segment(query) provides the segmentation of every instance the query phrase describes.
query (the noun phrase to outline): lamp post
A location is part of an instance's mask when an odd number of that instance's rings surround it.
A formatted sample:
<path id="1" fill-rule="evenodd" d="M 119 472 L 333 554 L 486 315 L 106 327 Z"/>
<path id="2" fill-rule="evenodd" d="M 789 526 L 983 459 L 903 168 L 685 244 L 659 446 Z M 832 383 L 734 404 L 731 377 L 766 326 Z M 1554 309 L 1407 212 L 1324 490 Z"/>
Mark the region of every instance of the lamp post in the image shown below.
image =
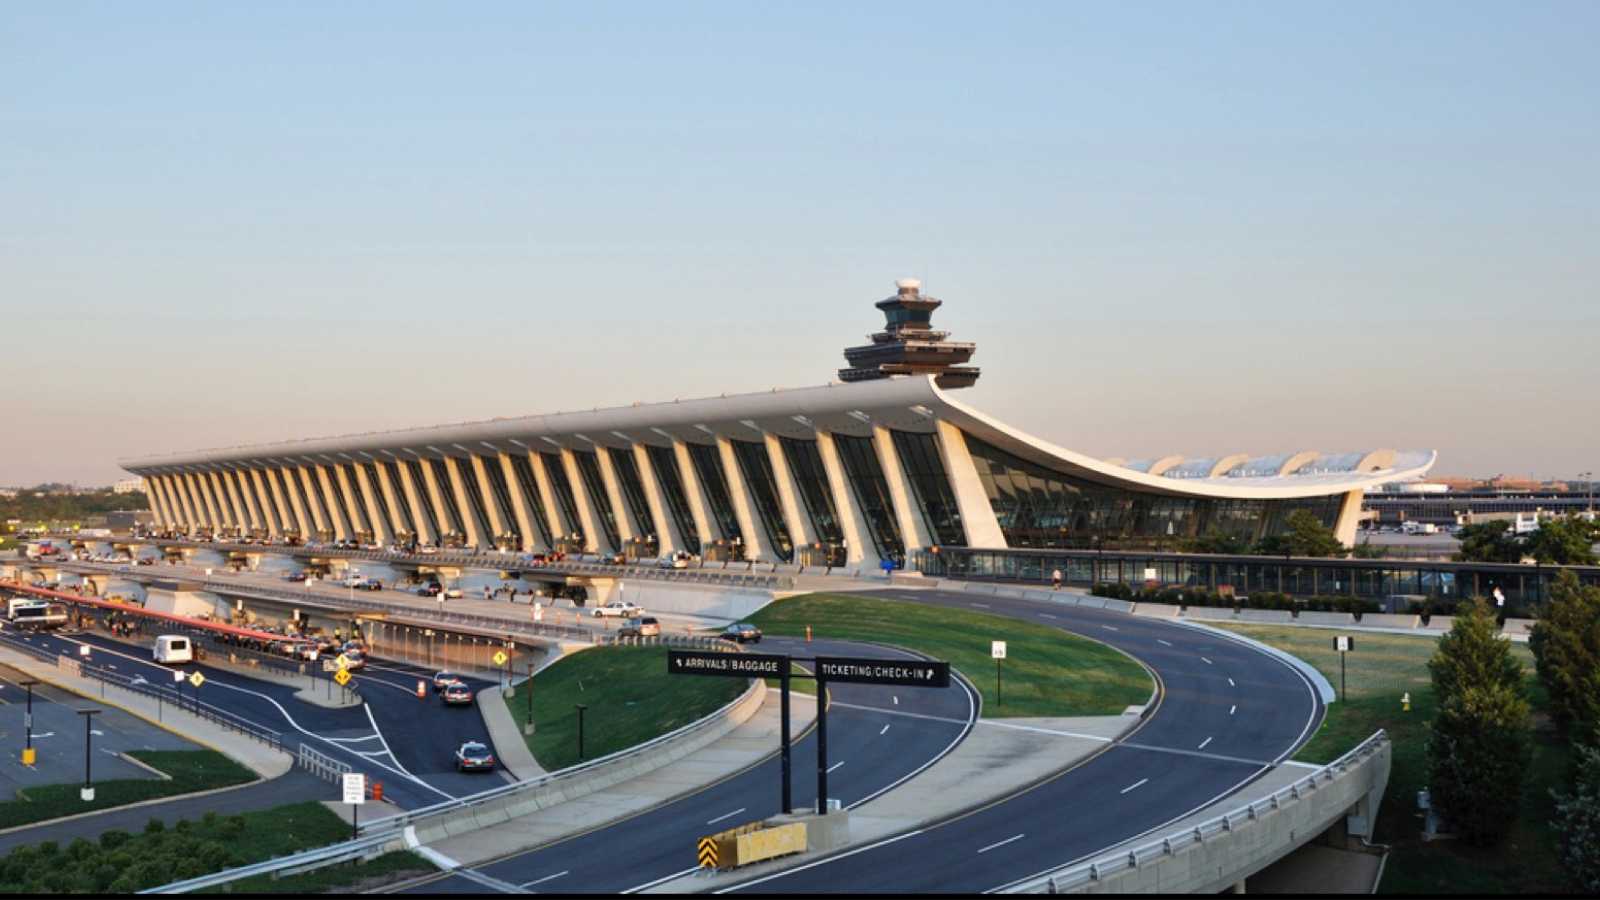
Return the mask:
<path id="1" fill-rule="evenodd" d="M 577 734 L 577 741 L 578 761 L 581 763 L 584 757 L 584 752 L 583 748 L 584 740 L 584 713 L 587 708 L 586 704 L 575 704 L 575 708 L 577 712 L 578 725 Z"/>
<path id="2" fill-rule="evenodd" d="M 527 718 L 524 727 L 524 731 L 525 735 L 532 735 L 534 731 L 533 700 L 533 693 L 532 689 L 534 672 L 535 665 L 531 662 L 528 665 L 528 676 L 526 685 L 527 703 Z"/>
<path id="3" fill-rule="evenodd" d="M 34 764 L 36 755 L 31 743 L 33 722 L 32 707 L 33 687 L 41 682 L 35 680 L 25 680 L 19 683 L 26 689 L 27 695 L 25 717 L 25 746 L 22 757 L 22 764 L 30 766 Z"/>
<path id="4" fill-rule="evenodd" d="M 78 710 L 78 714 L 84 717 L 85 725 L 85 778 L 84 785 L 80 792 L 81 799 L 85 802 L 93 802 L 95 795 L 91 777 L 92 761 L 92 717 L 100 713 L 99 709 Z"/>

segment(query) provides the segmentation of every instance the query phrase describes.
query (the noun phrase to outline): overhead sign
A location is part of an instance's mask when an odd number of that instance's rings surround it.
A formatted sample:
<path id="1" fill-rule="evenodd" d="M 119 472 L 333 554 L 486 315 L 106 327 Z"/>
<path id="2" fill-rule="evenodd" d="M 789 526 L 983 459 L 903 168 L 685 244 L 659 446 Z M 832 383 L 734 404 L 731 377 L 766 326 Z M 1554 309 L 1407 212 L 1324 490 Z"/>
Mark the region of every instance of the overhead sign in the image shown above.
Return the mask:
<path id="1" fill-rule="evenodd" d="M 789 656 L 766 654 L 668 650 L 668 674 L 682 674 L 733 677 L 779 677 L 788 671 Z"/>
<path id="2" fill-rule="evenodd" d="M 949 683 L 949 663 L 939 661 L 816 657 L 816 677 L 829 681 L 871 684 L 929 687 L 946 687 Z"/>
<path id="3" fill-rule="evenodd" d="M 201 687 L 205 681 L 205 676 L 198 670 L 188 677 L 189 682 L 196 688 Z"/>
<path id="4" fill-rule="evenodd" d="M 1334 641 L 1336 651 L 1341 653 L 1353 650 L 1353 637 L 1346 635 L 1340 635 L 1335 637 Z"/>
<path id="5" fill-rule="evenodd" d="M 334 681 L 342 687 L 349 683 L 353 678 L 347 669 L 340 669 L 333 677 Z"/>
<path id="6" fill-rule="evenodd" d="M 1007 655 L 1007 641 L 991 641 L 991 656 L 995 659 L 1005 659 Z"/>
<path id="7" fill-rule="evenodd" d="M 342 803 L 359 805 L 364 803 L 366 798 L 366 775 L 359 773 L 344 773 L 342 777 Z"/>

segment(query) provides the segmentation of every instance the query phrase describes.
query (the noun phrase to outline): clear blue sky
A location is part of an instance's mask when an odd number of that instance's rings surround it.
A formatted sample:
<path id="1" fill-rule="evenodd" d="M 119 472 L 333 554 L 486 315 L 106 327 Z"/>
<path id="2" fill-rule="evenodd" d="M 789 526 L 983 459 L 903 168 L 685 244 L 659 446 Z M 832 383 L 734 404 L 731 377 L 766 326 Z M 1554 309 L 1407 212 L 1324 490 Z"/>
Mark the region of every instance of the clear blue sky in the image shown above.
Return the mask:
<path id="1" fill-rule="evenodd" d="M 1435 446 L 1442 472 L 1562 475 L 1600 466 L 1597 286 L 1600 282 L 1600 2 L 918 4 L 259 4 L 9 3 L 0 16 L 0 324 L 5 340 L 0 483 L 113 480 L 117 456 L 825 382 L 869 329 L 896 276 L 919 275 L 947 304 L 936 321 L 978 344 L 983 380 L 965 399 L 1034 434 L 1101 456 Z"/>

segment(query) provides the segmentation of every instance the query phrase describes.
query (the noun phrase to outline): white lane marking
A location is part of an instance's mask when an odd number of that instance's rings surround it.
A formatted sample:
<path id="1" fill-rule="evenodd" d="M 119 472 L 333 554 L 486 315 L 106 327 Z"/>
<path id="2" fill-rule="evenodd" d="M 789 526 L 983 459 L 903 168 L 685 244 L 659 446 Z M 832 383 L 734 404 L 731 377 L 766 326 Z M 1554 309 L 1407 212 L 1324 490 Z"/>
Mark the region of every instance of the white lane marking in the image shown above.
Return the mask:
<path id="1" fill-rule="evenodd" d="M 929 758 L 916 768 L 890 783 L 846 806 L 846 809 L 853 809 L 874 799 L 896 788 L 919 774 L 947 756 L 971 731 L 977 719 L 978 701 L 975 693 L 965 680 L 957 678 L 956 682 L 966 696 L 969 704 L 969 718 L 959 723 L 962 727 L 946 746 L 935 755 Z M 882 710 L 887 713 L 905 715 L 898 711 Z"/>
<path id="2" fill-rule="evenodd" d="M 1040 613 L 1038 614 L 1041 618 L 1052 619 L 1058 619 L 1058 616 L 1046 613 Z"/>
<path id="3" fill-rule="evenodd" d="M 1237 709 L 1237 705 L 1235 704 L 1230 707 L 1229 715 L 1231 716 L 1234 715 Z"/>
<path id="4" fill-rule="evenodd" d="M 371 740 L 376 739 L 379 735 L 373 734 L 360 737 L 350 738 L 328 738 L 326 739 L 338 743 L 359 743 Z"/>
<path id="5" fill-rule="evenodd" d="M 924 829 L 917 829 L 896 836 L 823 859 L 713 892 L 717 894 L 727 893 L 735 889 L 744 890 L 771 880 L 783 877 L 821 865 L 835 862 L 848 857 L 923 834 Z M 622 892 L 631 893 L 656 885 L 682 874 L 697 872 L 699 868 L 691 868 L 679 873 Z"/>
<path id="6" fill-rule="evenodd" d="M 531 887 L 535 885 L 556 879 L 568 875 L 570 870 L 564 870 L 564 871 L 535 880 L 523 883 L 520 887 L 524 889 Z"/>
<path id="7" fill-rule="evenodd" d="M 987 609 L 991 608 L 990 605 L 973 602 L 968 605 L 978 608 Z"/>
<path id="8" fill-rule="evenodd" d="M 1230 677 L 1229 676 L 1228 680 L 1230 687 L 1232 687 L 1236 686 L 1234 680 Z"/>
<path id="9" fill-rule="evenodd" d="M 1172 643 L 1163 639 L 1157 639 L 1157 642 L 1163 645 L 1169 647 L 1173 647 Z"/>
<path id="10" fill-rule="evenodd" d="M 1204 741 L 1199 744 L 1197 749 L 1202 750 L 1212 742 L 1213 738 L 1212 736 L 1208 736 Z"/>
<path id="11" fill-rule="evenodd" d="M 1120 746 L 1138 749 L 1218 761 L 1244 764 L 1260 768 L 1269 768 L 1276 763 L 1259 760 L 1193 750 L 1132 743 L 1125 743 Z"/>
<path id="12" fill-rule="evenodd" d="M 1117 627 L 1108 625 L 1102 625 L 1101 627 L 1106 630 L 1115 632 L 1120 630 Z"/>
<path id="13" fill-rule="evenodd" d="M 1208 658 L 1201 656 L 1202 661 L 1208 665 L 1213 665 L 1212 661 Z"/>
<path id="14" fill-rule="evenodd" d="M 621 894 L 631 894 L 641 892 L 685 875 L 697 873 L 704 870 L 697 866 L 682 870 L 630 888 L 620 891 Z"/>
<path id="15" fill-rule="evenodd" d="M 880 731 L 880 736 L 884 734 L 890 729 L 890 725 L 886 723 Z"/>
<path id="16" fill-rule="evenodd" d="M 1138 781 L 1121 790 L 1120 793 L 1124 795 L 1138 788 L 1147 783 L 1149 779 L 1145 778 Z"/>
<path id="17" fill-rule="evenodd" d="M 899 705 L 898 695 L 894 695 L 892 698 L 894 705 Z"/>
<path id="18" fill-rule="evenodd" d="M 496 892 L 513 894 L 521 892 L 518 885 L 500 880 L 464 867 L 459 867 L 451 870 L 452 874 L 464 877 L 482 886 L 490 888 Z"/>
<path id="19" fill-rule="evenodd" d="M 1021 839 L 1025 837 L 1025 834 L 1020 833 L 1014 836 L 979 849 L 976 853 L 981 854 Z"/>
<path id="20" fill-rule="evenodd" d="M 743 807 L 724 814 L 707 821 L 706 824 L 714 824 L 737 815 L 746 811 L 747 807 Z"/>
<path id="21" fill-rule="evenodd" d="M 826 773 L 830 774 L 844 764 L 842 760 L 832 765 L 827 770 L 826 768 Z"/>

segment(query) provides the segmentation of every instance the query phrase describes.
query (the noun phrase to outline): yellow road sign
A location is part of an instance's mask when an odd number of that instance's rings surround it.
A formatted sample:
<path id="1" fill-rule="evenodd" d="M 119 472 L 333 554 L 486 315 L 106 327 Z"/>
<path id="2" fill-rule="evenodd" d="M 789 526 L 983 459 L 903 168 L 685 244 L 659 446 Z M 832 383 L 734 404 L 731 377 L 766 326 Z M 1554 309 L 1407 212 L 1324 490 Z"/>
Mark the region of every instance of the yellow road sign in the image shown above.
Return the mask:
<path id="1" fill-rule="evenodd" d="M 344 672 L 347 668 L 348 664 L 348 659 L 341 653 L 337 658 L 337 667 L 340 672 Z"/>
<path id="2" fill-rule="evenodd" d="M 342 668 L 332 677 L 341 687 L 349 683 L 353 677 L 348 670 Z"/>
<path id="3" fill-rule="evenodd" d="M 205 681 L 205 677 L 201 672 L 197 670 L 190 676 L 188 680 L 195 688 L 199 688 Z"/>
<path id="4" fill-rule="evenodd" d="M 718 868 L 718 849 L 716 840 L 712 837 L 702 837 L 698 843 L 698 866 L 704 868 Z"/>
<path id="5" fill-rule="evenodd" d="M 509 658 L 503 650 L 501 651 L 497 651 L 492 658 L 496 665 L 504 665 Z"/>

